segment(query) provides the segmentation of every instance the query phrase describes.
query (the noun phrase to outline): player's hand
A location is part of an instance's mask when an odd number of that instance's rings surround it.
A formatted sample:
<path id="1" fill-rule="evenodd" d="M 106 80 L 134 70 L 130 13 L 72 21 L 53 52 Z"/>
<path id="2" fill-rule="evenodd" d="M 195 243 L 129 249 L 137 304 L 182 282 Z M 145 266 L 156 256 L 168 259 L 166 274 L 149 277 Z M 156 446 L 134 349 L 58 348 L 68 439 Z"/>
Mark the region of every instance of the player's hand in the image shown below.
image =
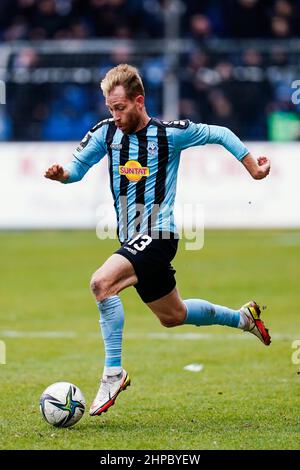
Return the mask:
<path id="1" fill-rule="evenodd" d="M 263 156 L 262 156 L 258 158 L 257 161 L 259 168 L 258 174 L 256 179 L 262 179 L 266 177 L 270 172 L 271 165 L 270 161 L 267 157 Z"/>
<path id="2" fill-rule="evenodd" d="M 269 174 L 270 170 L 270 165 L 271 167 L 270 161 L 267 157 L 263 156 L 260 157 L 256 159 L 249 152 L 242 160 L 242 162 L 245 167 L 254 179 L 259 180 L 264 178 Z"/>
<path id="3" fill-rule="evenodd" d="M 61 182 L 65 181 L 68 177 L 69 176 L 67 171 L 65 171 L 63 167 L 58 164 L 54 164 L 44 173 L 44 177 L 52 180 L 56 180 Z"/>

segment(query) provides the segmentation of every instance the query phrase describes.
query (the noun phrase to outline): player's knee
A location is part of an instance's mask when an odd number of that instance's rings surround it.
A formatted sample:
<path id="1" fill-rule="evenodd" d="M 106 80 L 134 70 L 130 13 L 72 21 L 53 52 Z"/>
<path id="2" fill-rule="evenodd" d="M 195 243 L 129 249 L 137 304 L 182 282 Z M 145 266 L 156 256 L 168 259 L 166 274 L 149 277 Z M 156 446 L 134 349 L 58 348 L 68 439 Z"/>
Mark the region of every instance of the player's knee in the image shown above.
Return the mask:
<path id="1" fill-rule="evenodd" d="M 109 291 L 109 287 L 108 283 L 105 279 L 105 277 L 97 275 L 94 274 L 91 279 L 90 286 L 91 291 L 98 301 L 101 301 L 105 299 L 108 295 Z"/>

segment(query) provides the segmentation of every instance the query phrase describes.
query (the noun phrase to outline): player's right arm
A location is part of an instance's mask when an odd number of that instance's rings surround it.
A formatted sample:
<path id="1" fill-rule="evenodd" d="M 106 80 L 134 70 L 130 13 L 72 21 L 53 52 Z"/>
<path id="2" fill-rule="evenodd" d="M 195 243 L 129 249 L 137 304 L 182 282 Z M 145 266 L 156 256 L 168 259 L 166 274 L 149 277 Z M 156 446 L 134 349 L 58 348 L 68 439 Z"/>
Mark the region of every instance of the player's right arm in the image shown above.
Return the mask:
<path id="1" fill-rule="evenodd" d="M 74 152 L 73 156 L 73 160 L 64 167 L 58 164 L 53 165 L 45 171 L 44 176 L 49 179 L 58 181 L 65 184 L 80 181 L 90 168 L 104 157 L 106 153 L 105 137 L 104 133 L 107 128 L 102 122 L 90 129 Z"/>

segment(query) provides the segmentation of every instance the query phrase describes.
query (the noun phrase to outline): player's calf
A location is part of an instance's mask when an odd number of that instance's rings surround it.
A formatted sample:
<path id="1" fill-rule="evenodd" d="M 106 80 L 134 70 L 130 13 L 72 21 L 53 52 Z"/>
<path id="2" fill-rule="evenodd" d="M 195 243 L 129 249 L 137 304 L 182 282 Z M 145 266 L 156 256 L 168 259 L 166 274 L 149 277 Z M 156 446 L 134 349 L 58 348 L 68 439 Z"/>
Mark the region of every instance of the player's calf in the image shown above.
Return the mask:
<path id="1" fill-rule="evenodd" d="M 153 303 L 146 304 L 158 318 L 162 326 L 169 328 L 175 327 L 184 324 L 186 316 L 186 309 L 183 303 L 179 306 L 176 307 L 172 306 L 168 307 L 164 305 L 163 306 L 159 305 L 152 305 L 157 302 L 153 302 Z"/>

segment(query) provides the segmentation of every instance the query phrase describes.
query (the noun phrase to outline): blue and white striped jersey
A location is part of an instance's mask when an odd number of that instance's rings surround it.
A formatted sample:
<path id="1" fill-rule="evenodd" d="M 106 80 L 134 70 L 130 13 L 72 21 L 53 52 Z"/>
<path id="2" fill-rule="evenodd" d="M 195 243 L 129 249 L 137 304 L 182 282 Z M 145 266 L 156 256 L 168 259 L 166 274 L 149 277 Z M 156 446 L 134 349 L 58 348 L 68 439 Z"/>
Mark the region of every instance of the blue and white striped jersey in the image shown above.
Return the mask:
<path id="1" fill-rule="evenodd" d="M 249 152 L 237 136 L 227 128 L 203 124 L 196 124 L 187 120 L 165 122 L 152 117 L 146 127 L 133 134 L 125 134 L 116 127 L 113 119 L 103 120 L 91 129 L 74 152 L 74 159 L 66 167 L 69 177 L 65 184 L 79 181 L 92 166 L 97 163 L 107 154 L 109 167 L 110 183 L 117 218 L 118 236 L 121 243 L 131 238 L 138 233 L 148 233 L 160 231 L 176 234 L 176 229 L 173 212 L 176 189 L 177 175 L 181 151 L 187 148 L 212 143 L 221 144 L 240 161 Z"/>

